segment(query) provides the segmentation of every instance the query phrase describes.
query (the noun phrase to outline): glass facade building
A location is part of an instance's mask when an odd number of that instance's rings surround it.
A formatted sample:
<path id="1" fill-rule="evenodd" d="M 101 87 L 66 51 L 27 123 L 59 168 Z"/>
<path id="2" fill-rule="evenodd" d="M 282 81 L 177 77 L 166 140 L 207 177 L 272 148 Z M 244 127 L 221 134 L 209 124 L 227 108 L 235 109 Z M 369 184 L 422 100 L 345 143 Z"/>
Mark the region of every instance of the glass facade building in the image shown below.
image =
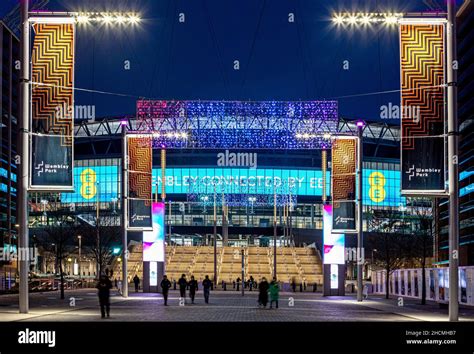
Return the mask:
<path id="1" fill-rule="evenodd" d="M 467 1 L 459 10 L 457 16 L 457 53 L 459 66 L 458 75 L 458 117 L 460 129 L 459 153 L 460 189 L 460 202 L 459 206 L 460 216 L 460 265 L 474 265 L 474 259 L 474 93 L 474 3 Z M 441 200 L 438 207 L 437 218 L 439 222 L 439 227 L 437 231 L 437 257 L 436 261 L 440 264 L 447 263 L 448 257 L 448 226 L 449 220 L 447 200 Z"/>
<path id="2" fill-rule="evenodd" d="M 16 162 L 17 148 L 17 120 L 19 116 L 19 81 L 20 71 L 19 65 L 20 53 L 19 40 L 9 29 L 4 23 L 0 21 L 0 106 L 1 110 L 0 133 L 1 137 L 0 154 L 0 247 L 4 247 L 7 244 L 16 244 L 16 219 L 17 211 L 16 207 L 17 185 L 17 166 Z"/>

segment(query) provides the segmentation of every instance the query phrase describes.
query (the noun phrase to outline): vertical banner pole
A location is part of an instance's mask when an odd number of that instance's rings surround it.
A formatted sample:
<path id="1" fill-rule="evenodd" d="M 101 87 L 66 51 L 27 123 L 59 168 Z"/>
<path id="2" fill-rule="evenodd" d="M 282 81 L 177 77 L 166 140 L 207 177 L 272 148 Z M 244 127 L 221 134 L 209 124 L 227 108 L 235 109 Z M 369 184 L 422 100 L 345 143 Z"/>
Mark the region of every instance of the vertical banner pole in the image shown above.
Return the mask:
<path id="1" fill-rule="evenodd" d="M 122 174 L 121 178 L 122 200 L 121 206 L 122 208 L 122 245 L 123 249 L 122 266 L 122 296 L 127 299 L 128 295 L 128 276 L 127 272 L 128 264 L 128 251 L 127 228 L 126 224 L 128 219 L 128 205 L 127 201 L 128 187 L 127 177 L 128 163 L 128 159 L 126 126 L 122 123 Z"/>
<path id="2" fill-rule="evenodd" d="M 22 0 L 21 5 L 22 32 L 21 35 L 22 50 L 21 79 L 22 114 L 20 128 L 20 144 L 21 148 L 20 163 L 21 163 L 20 170 L 21 176 L 18 182 L 18 212 L 19 234 L 19 247 L 18 254 L 23 254 L 27 252 L 20 252 L 20 249 L 28 249 L 29 245 L 28 214 L 28 197 L 29 165 L 29 144 L 28 140 L 29 134 L 29 79 L 30 75 L 29 40 L 30 32 L 29 28 L 28 15 L 29 0 Z M 29 293 L 28 282 L 29 260 L 23 258 L 19 260 L 19 277 L 20 281 L 19 288 L 19 313 L 29 313 Z"/>
<path id="3" fill-rule="evenodd" d="M 164 205 L 164 214 L 166 214 L 166 149 L 161 149 L 160 153 L 161 175 L 162 180 L 161 191 L 161 198 Z M 164 240 L 163 244 L 164 250 L 164 257 L 166 257 L 166 230 L 164 230 Z M 163 264 L 163 275 L 166 274 L 166 258 Z M 157 201 L 158 197 L 158 181 L 157 179 L 157 184 L 155 192 L 156 198 Z M 169 235 L 168 241 L 171 245 L 171 231 Z M 165 216 L 163 216 L 164 218 L 163 223 L 165 220 Z"/>
<path id="4" fill-rule="evenodd" d="M 244 296 L 245 290 L 245 258 L 244 249 L 242 246 L 241 253 L 241 267 L 242 265 L 241 273 L 242 277 L 241 284 L 241 290 L 242 296 Z"/>
<path id="5" fill-rule="evenodd" d="M 323 204 L 325 204 L 327 200 L 326 189 L 327 183 L 326 179 L 327 169 L 327 150 L 322 150 L 322 158 L 321 156 L 322 164 L 321 168 L 322 170 L 322 200 Z"/>
<path id="6" fill-rule="evenodd" d="M 216 287 L 217 285 L 217 222 L 216 217 L 217 219 L 216 208 L 216 195 L 215 184 L 214 186 L 214 193 L 213 214 L 213 239 L 214 259 L 214 283 Z"/>
<path id="7" fill-rule="evenodd" d="M 447 0 L 448 13 L 447 36 L 447 61 L 446 65 L 447 75 L 447 100 L 448 106 L 447 110 L 448 118 L 448 168 L 449 190 L 449 321 L 458 321 L 459 304 L 458 302 L 459 288 L 458 276 L 459 262 L 459 194 L 458 147 L 459 143 L 458 138 L 457 99 L 457 76 L 453 66 L 456 59 L 456 35 L 455 0 Z"/>
<path id="8" fill-rule="evenodd" d="M 362 189 L 363 177 L 363 126 L 358 124 L 358 152 L 357 161 L 358 191 L 358 218 L 357 247 L 357 301 L 361 302 L 363 299 L 363 279 L 362 275 L 363 267 L 363 256 L 362 258 L 363 250 L 363 208 L 362 195 L 363 187 Z"/>
<path id="9" fill-rule="evenodd" d="M 273 250 L 274 254 L 274 258 L 273 260 L 274 264 L 273 275 L 276 279 L 277 275 L 277 248 L 276 244 L 277 240 L 277 212 L 276 195 L 275 184 L 274 186 L 274 216 L 273 227 L 274 245 Z"/>

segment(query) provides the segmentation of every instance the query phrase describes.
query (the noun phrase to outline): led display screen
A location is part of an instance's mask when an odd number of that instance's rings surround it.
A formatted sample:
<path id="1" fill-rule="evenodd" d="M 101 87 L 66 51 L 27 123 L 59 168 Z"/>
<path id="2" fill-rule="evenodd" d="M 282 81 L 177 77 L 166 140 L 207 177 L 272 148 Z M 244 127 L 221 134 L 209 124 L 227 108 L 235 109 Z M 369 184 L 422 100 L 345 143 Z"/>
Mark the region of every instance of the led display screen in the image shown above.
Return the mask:
<path id="1" fill-rule="evenodd" d="M 164 221 L 165 213 L 165 203 L 152 203 L 152 221 L 153 227 L 152 231 L 143 231 L 143 261 L 147 262 L 164 262 L 164 247 L 165 225 Z"/>
<path id="2" fill-rule="evenodd" d="M 324 264 L 345 264 L 345 243 L 344 234 L 338 234 L 332 233 L 332 206 L 329 204 L 324 205 L 323 212 L 323 248 L 324 252 L 323 259 Z"/>

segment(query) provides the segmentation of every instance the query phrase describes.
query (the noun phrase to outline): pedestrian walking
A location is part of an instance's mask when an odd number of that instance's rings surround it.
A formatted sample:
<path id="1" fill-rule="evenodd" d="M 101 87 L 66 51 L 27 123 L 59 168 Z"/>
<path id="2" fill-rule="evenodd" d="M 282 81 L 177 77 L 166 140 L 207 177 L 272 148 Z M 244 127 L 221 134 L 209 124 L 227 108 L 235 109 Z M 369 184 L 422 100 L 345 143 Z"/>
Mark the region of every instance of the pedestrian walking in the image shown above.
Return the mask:
<path id="1" fill-rule="evenodd" d="M 208 275 L 206 275 L 204 280 L 202 284 L 203 286 L 203 291 L 206 305 L 207 303 L 208 305 L 209 301 L 210 290 L 212 286 L 212 282 L 210 280 Z"/>
<path id="2" fill-rule="evenodd" d="M 167 302 L 168 300 L 168 296 L 169 290 L 171 287 L 171 282 L 168 280 L 167 275 L 164 275 L 162 280 L 160 284 L 161 288 L 162 288 L 162 292 L 164 300 L 164 306 L 168 306 Z"/>
<path id="3" fill-rule="evenodd" d="M 186 292 L 187 282 L 185 274 L 182 274 L 182 275 L 178 282 L 180 293 L 180 297 L 184 299 L 185 299 L 186 295 Z"/>
<path id="4" fill-rule="evenodd" d="M 261 282 L 259 284 L 259 293 L 258 300 L 259 306 L 263 306 L 265 309 L 268 302 L 268 295 L 269 285 L 265 277 L 263 277 Z"/>
<path id="5" fill-rule="evenodd" d="M 296 283 L 294 278 L 293 277 L 291 285 L 292 287 L 292 291 L 295 292 L 296 292 Z"/>
<path id="6" fill-rule="evenodd" d="M 249 291 L 252 291 L 253 286 L 254 282 L 253 278 L 251 275 L 249 278 L 248 284 L 249 282 Z"/>
<path id="7" fill-rule="evenodd" d="M 135 292 L 138 292 L 139 288 L 140 280 L 137 274 L 136 274 L 133 279 L 133 280 L 135 287 Z"/>
<path id="8" fill-rule="evenodd" d="M 97 283 L 99 301 L 101 312 L 101 317 L 105 319 L 105 315 L 110 318 L 110 289 L 112 288 L 112 284 L 107 275 L 102 275 L 99 280 L 98 285 Z"/>
<path id="9" fill-rule="evenodd" d="M 195 296 L 197 289 L 198 291 L 198 283 L 195 279 L 194 276 L 191 276 L 191 278 L 188 284 L 189 288 L 189 293 L 192 303 L 193 305 L 194 303 Z"/>
<path id="10" fill-rule="evenodd" d="M 237 287 L 236 291 L 239 291 L 240 283 L 241 280 L 239 276 L 236 281 L 237 285 Z"/>
<path id="11" fill-rule="evenodd" d="M 176 287 L 177 283 L 175 279 L 173 279 L 173 290 L 176 290 Z"/>
<path id="12" fill-rule="evenodd" d="M 234 279 L 233 281 L 233 289 L 235 289 L 236 285 L 236 283 Z"/>
<path id="13" fill-rule="evenodd" d="M 275 303 L 275 307 L 278 308 L 279 292 L 279 285 L 275 276 L 273 279 L 269 286 L 270 298 L 270 310 L 272 307 L 274 301 Z"/>
<path id="14" fill-rule="evenodd" d="M 122 295 L 122 281 L 119 279 L 117 282 L 117 286 L 119 294 Z"/>
<path id="15" fill-rule="evenodd" d="M 303 285 L 304 284 L 300 283 L 300 292 L 303 292 Z"/>

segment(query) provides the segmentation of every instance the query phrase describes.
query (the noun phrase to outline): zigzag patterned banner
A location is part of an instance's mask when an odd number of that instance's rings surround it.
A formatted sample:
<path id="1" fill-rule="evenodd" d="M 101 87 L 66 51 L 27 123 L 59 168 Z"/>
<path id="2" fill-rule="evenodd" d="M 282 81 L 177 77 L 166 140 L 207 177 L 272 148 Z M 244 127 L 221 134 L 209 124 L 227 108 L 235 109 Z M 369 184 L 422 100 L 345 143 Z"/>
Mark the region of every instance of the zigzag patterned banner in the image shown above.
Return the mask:
<path id="1" fill-rule="evenodd" d="M 41 190 L 56 191 L 73 190 L 73 121 L 74 89 L 73 85 L 74 77 L 74 48 L 75 26 L 71 23 L 34 23 L 32 27 L 33 41 L 31 73 L 31 133 L 30 145 L 32 165 L 30 184 L 30 190 Z"/>
<path id="2" fill-rule="evenodd" d="M 333 231 L 338 233 L 351 232 L 356 232 L 357 221 L 356 218 L 356 173 L 358 140 L 354 137 L 340 137 L 333 142 L 332 151 L 331 185 L 332 191 L 332 204 L 333 208 L 332 219 L 332 227 Z"/>
<path id="3" fill-rule="evenodd" d="M 152 184 L 152 139 L 151 135 L 128 135 L 126 141 L 128 156 L 127 154 L 128 197 L 127 201 L 128 207 L 128 222 L 127 229 L 137 231 L 151 230 L 153 226 L 152 223 Z"/>
<path id="4" fill-rule="evenodd" d="M 402 193 L 406 195 L 437 195 L 446 193 L 445 180 L 445 120 L 445 24 L 407 24 L 400 24 L 401 100 L 401 157 L 402 179 Z"/>

